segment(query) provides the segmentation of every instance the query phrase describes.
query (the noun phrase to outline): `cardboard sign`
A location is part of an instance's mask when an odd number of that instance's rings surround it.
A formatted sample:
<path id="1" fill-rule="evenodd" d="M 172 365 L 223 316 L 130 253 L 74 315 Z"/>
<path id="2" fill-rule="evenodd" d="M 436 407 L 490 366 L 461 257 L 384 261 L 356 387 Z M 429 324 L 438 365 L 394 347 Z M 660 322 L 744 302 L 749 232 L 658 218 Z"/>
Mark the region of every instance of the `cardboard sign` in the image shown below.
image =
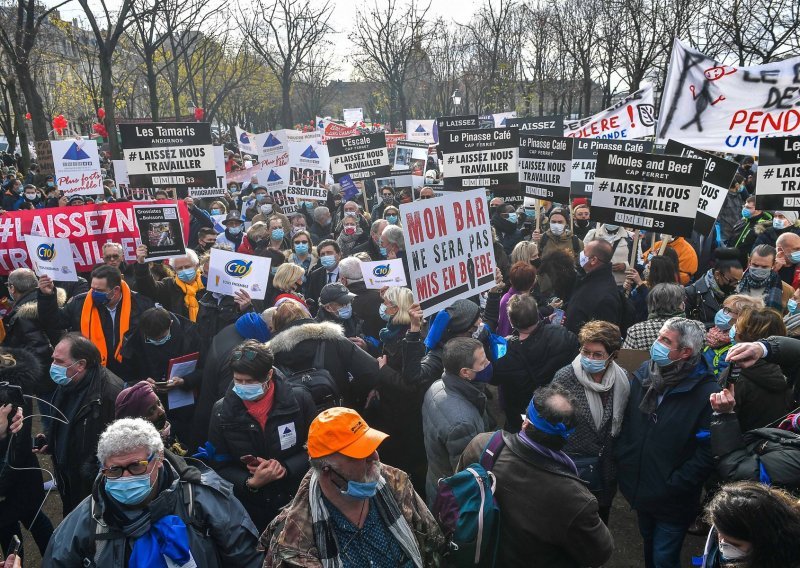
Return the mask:
<path id="1" fill-rule="evenodd" d="M 573 146 L 571 184 L 570 197 L 585 197 L 591 200 L 593 188 L 598 150 L 609 150 L 631 152 L 650 152 L 652 148 L 652 142 L 636 141 L 619 141 L 596 139 L 575 139 Z"/>
<path id="2" fill-rule="evenodd" d="M 705 161 L 691 158 L 620 151 L 599 150 L 591 209 L 593 221 L 649 230 L 675 236 L 690 237 L 692 232 L 705 169 Z"/>
<path id="3" fill-rule="evenodd" d="M 288 187 L 286 193 L 289 196 L 302 199 L 325 200 L 328 194 L 326 179 L 329 166 L 328 148 L 318 143 L 302 143 L 290 143 L 289 148 L 290 159 Z"/>
<path id="4" fill-rule="evenodd" d="M 349 124 L 353 124 L 363 122 L 363 108 L 351 108 L 349 109 L 343 109 L 343 118 L 345 123 Z"/>
<path id="5" fill-rule="evenodd" d="M 569 202 L 571 182 L 573 140 L 569 138 L 520 134 L 519 180 L 521 183 L 525 197 L 530 197 L 563 203 Z"/>
<path id="6" fill-rule="evenodd" d="M 447 194 L 433 199 L 421 200 L 399 205 L 405 238 L 406 252 L 412 290 L 426 317 L 449 306 L 457 299 L 471 297 L 494 286 L 495 260 L 486 192 L 482 189 Z"/>
<path id="7" fill-rule="evenodd" d="M 563 136 L 564 130 L 564 115 L 553 115 L 551 116 L 514 118 L 506 120 L 506 126 L 511 127 L 518 127 L 521 134 L 534 134 L 544 136 Z"/>
<path id="8" fill-rule="evenodd" d="M 713 229 L 734 177 L 738 169 L 738 165 L 733 162 L 690 147 L 670 139 L 666 144 L 665 153 L 680 156 L 705 160 L 706 164 L 700 198 L 698 204 L 697 216 L 695 220 L 694 230 L 700 234 L 706 236 L 710 234 Z"/>
<path id="9" fill-rule="evenodd" d="M 590 117 L 565 123 L 564 136 L 575 138 L 594 138 L 630 140 L 654 135 L 655 111 L 652 85 L 648 84 L 637 91 L 628 95 L 610 107 Z"/>
<path id="10" fill-rule="evenodd" d="M 245 152 L 258 157 L 258 149 L 256 145 L 256 134 L 248 132 L 236 126 L 235 129 L 238 146 L 241 152 Z"/>
<path id="11" fill-rule="evenodd" d="M 762 139 L 760 144 L 757 177 L 756 208 L 770 210 L 800 210 L 800 135 L 790 137 L 772 137 Z"/>
<path id="12" fill-rule="evenodd" d="M 47 275 L 56 281 L 66 281 L 77 282 L 78 278 L 69 239 L 65 238 L 55 238 L 43 236 L 25 235 L 25 242 L 28 252 L 28 256 L 34 266 L 33 270 L 40 276 Z"/>
<path id="13" fill-rule="evenodd" d="M 406 286 L 407 284 L 402 259 L 392 259 L 390 260 L 370 262 L 362 262 L 360 265 L 366 288 L 371 289 L 380 289 L 386 286 Z"/>
<path id="14" fill-rule="evenodd" d="M 179 123 L 163 123 L 127 124 L 118 124 L 130 183 L 134 187 L 213 187 L 216 183 L 216 171 L 210 124 L 201 122 Z"/>
<path id="15" fill-rule="evenodd" d="M 264 300 L 270 272 L 271 259 L 267 257 L 261 257 L 217 249 L 211 249 L 207 289 L 212 292 L 233 296 L 237 290 L 246 290 L 252 299 Z"/>
<path id="16" fill-rule="evenodd" d="M 418 142 L 406 140 L 399 140 L 396 145 L 394 161 L 392 170 L 411 170 L 413 175 L 422 177 L 424 176 L 428 153 L 428 144 L 425 142 Z"/>
<path id="17" fill-rule="evenodd" d="M 288 137 L 289 131 L 285 130 L 276 130 L 256 135 L 255 144 L 258 150 L 258 155 L 262 168 L 273 168 L 287 166 L 289 165 L 289 142 Z"/>
<path id="18" fill-rule="evenodd" d="M 484 187 L 495 195 L 513 197 L 519 196 L 520 190 L 518 174 L 519 168 L 519 131 L 515 128 L 494 128 L 477 130 L 453 130 L 442 133 L 439 145 L 443 154 L 442 167 L 444 178 L 444 189 L 453 191 Z"/>
<path id="19" fill-rule="evenodd" d="M 97 141 L 80 139 L 76 140 L 67 140 L 51 141 L 52 157 L 55 173 L 55 183 L 65 196 L 82 195 L 96 195 L 104 193 Z"/>
<path id="20" fill-rule="evenodd" d="M 181 225 L 177 204 L 166 204 L 162 205 L 154 204 L 152 205 L 135 205 L 133 209 L 142 242 L 148 249 L 148 254 L 145 260 L 150 261 L 186 256 Z"/>
<path id="21" fill-rule="evenodd" d="M 355 181 L 387 176 L 390 170 L 386 140 L 383 132 L 333 139 L 328 141 L 328 150 L 330 155 L 332 175 L 336 183 L 343 175 L 347 174 Z"/>

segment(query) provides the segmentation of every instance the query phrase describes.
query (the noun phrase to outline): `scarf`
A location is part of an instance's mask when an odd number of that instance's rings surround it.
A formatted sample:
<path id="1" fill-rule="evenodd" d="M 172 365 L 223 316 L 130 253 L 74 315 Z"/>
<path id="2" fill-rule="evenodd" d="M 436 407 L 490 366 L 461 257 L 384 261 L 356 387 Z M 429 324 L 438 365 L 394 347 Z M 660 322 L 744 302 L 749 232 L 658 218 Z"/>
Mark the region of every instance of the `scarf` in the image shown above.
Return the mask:
<path id="1" fill-rule="evenodd" d="M 359 227 L 354 234 L 348 235 L 342 231 L 337 239 L 337 241 L 341 249 L 342 257 L 349 255 L 352 251 L 363 234 L 363 230 Z"/>
<path id="2" fill-rule="evenodd" d="M 324 568 L 340 568 L 344 566 L 339 554 L 338 545 L 329 513 L 324 503 L 319 482 L 319 474 L 315 469 L 311 476 L 309 486 L 309 499 L 314 537 L 320 561 Z M 387 486 L 385 479 L 381 476 L 378 482 L 376 496 L 370 500 L 370 506 L 376 506 L 381 518 L 408 558 L 412 560 L 417 568 L 422 568 L 422 558 L 413 531 L 403 515 L 393 495 Z"/>
<path id="3" fill-rule="evenodd" d="M 532 440 L 521 430 L 518 434 L 518 438 L 523 444 L 545 457 L 553 460 L 563 465 L 575 475 L 577 476 L 578 474 L 577 468 L 574 462 L 567 454 L 562 451 L 554 451 Z"/>
<path id="4" fill-rule="evenodd" d="M 189 318 L 192 322 L 196 322 L 199 309 L 199 304 L 196 297 L 197 293 L 204 288 L 204 286 L 201 280 L 201 273 L 198 271 L 195 281 L 190 284 L 185 283 L 176 276 L 173 281 L 184 294 L 184 303 L 188 311 Z"/>
<path id="5" fill-rule="evenodd" d="M 717 349 L 731 343 L 729 331 L 723 331 L 715 326 L 710 328 L 706 334 L 705 340 L 707 346 L 713 349 Z"/>
<path id="6" fill-rule="evenodd" d="M 407 325 L 396 325 L 388 322 L 386 326 L 379 331 L 379 339 L 384 345 L 393 343 L 403 334 L 408 330 L 409 326 Z"/>
<path id="7" fill-rule="evenodd" d="M 713 275 L 713 269 L 709 269 L 704 276 L 704 279 L 708 287 L 712 292 L 715 297 L 720 300 L 724 299 L 727 295 L 722 291 Z"/>
<path id="8" fill-rule="evenodd" d="M 167 515 L 155 522 L 148 531 L 134 542 L 128 566 L 130 568 L 168 568 L 168 566 L 196 566 L 193 561 L 189 545 L 188 530 L 182 519 L 176 515 Z M 172 562 L 167 564 L 165 557 Z"/>
<path id="9" fill-rule="evenodd" d="M 81 334 L 89 339 L 98 349 L 100 353 L 102 366 L 107 366 L 108 356 L 106 341 L 98 308 L 94 306 L 91 291 L 85 297 L 81 315 Z M 130 327 L 131 309 L 131 290 L 124 280 L 120 283 L 122 296 L 117 306 L 119 326 L 119 332 L 114 354 L 114 359 L 118 362 L 123 362 L 120 352 L 124 338 Z"/>
<path id="10" fill-rule="evenodd" d="M 666 367 L 659 367 L 652 359 L 649 363 L 649 371 L 647 376 L 642 383 L 643 387 L 647 389 L 639 406 L 639 410 L 646 414 L 651 414 L 655 412 L 659 402 L 658 398 L 668 390 L 680 384 L 687 376 L 687 370 L 691 371 L 696 366 L 700 356 L 696 355 L 690 359 L 676 362 Z"/>
<path id="11" fill-rule="evenodd" d="M 612 417 L 611 436 L 616 438 L 620 431 L 630 392 L 630 384 L 626 372 L 614 361 L 607 367 L 600 383 L 595 382 L 580 364 L 581 356 L 579 355 L 572 361 L 572 367 L 578 381 L 583 387 L 589 405 L 589 409 L 595 424 L 595 428 L 599 431 L 603 421 L 604 407 L 600 393 L 612 391 Z"/>
<path id="12" fill-rule="evenodd" d="M 763 297 L 766 307 L 773 308 L 783 313 L 783 292 L 782 281 L 778 273 L 771 271 L 767 277 L 760 279 L 755 278 L 749 269 L 745 271 L 742 279 L 739 284 L 737 291 L 744 294 L 753 295 L 748 293 L 752 291 L 759 291 L 763 293 Z"/>

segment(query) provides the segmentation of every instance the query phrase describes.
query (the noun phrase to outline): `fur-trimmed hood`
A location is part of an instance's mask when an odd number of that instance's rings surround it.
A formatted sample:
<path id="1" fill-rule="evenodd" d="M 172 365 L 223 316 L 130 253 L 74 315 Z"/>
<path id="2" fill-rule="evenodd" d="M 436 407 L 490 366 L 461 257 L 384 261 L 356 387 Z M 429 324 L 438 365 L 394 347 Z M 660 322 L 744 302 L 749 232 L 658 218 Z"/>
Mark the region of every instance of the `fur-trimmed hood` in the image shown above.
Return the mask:
<path id="1" fill-rule="evenodd" d="M 273 353 L 288 352 L 292 350 L 301 342 L 307 340 L 336 340 L 345 338 L 343 328 L 339 325 L 333 322 L 316 322 L 312 320 L 300 320 L 291 327 L 277 334 L 268 344 Z"/>
<path id="2" fill-rule="evenodd" d="M 0 348 L 0 353 L 11 355 L 16 361 L 16 365 L 10 366 L 0 366 L 0 381 L 6 381 L 13 384 L 22 386 L 24 392 L 29 394 L 36 391 L 36 387 L 42 372 L 42 368 L 41 364 L 32 353 L 24 349 L 10 348 Z"/>
<path id="3" fill-rule="evenodd" d="M 756 235 L 760 235 L 773 228 L 773 223 L 772 218 L 768 220 L 762 220 L 758 222 L 754 225 L 752 229 Z M 799 221 L 787 228 L 800 229 L 800 221 Z M 776 234 L 777 237 L 777 231 Z"/>
<path id="4" fill-rule="evenodd" d="M 38 319 L 38 307 L 36 299 L 36 291 L 22 298 L 23 303 L 19 304 L 16 310 L 16 315 L 21 318 L 30 319 Z M 59 308 L 63 307 L 66 303 L 67 299 L 67 294 L 65 290 L 61 288 L 56 288 L 57 301 Z M 28 300 L 29 296 L 31 296 L 33 300 Z"/>

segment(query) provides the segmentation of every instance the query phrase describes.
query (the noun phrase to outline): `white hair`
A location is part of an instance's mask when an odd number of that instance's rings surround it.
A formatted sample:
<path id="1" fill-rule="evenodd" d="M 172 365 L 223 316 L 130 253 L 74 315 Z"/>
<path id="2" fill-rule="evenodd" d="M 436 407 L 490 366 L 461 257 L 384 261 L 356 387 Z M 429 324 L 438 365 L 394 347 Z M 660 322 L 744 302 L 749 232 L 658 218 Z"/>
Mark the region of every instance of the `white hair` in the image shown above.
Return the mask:
<path id="1" fill-rule="evenodd" d="M 313 211 L 313 217 L 315 221 L 319 222 L 325 216 L 330 214 L 328 207 L 322 206 L 318 206 Z"/>
<path id="2" fill-rule="evenodd" d="M 676 332 L 679 336 L 678 345 L 681 348 L 691 348 L 693 355 L 697 355 L 701 353 L 703 348 L 705 337 L 703 332 L 695 321 L 682 317 L 672 317 L 663 324 L 661 331 L 667 330 Z"/>
<path id="3" fill-rule="evenodd" d="M 143 448 L 147 450 L 148 456 L 164 452 L 164 446 L 161 436 L 153 424 L 143 418 L 123 418 L 111 423 L 100 436 L 97 449 L 97 456 L 102 468 L 106 464 L 108 459 L 115 456 L 132 452 Z"/>
<path id="4" fill-rule="evenodd" d="M 382 233 L 382 237 L 385 237 L 388 243 L 396 245 L 400 250 L 404 250 L 405 246 L 403 232 L 402 228 L 395 225 L 390 225 L 385 227 Z"/>
<path id="5" fill-rule="evenodd" d="M 119 243 L 109 241 L 103 244 L 102 249 L 103 253 L 107 248 L 117 248 L 120 252 L 120 253 L 124 254 L 124 250 L 122 245 Z"/>
<path id="6" fill-rule="evenodd" d="M 175 257 L 169 258 L 169 265 L 174 269 L 177 261 L 183 258 L 187 258 L 191 261 L 193 265 L 198 266 L 199 264 L 199 260 L 197 255 L 195 251 L 187 248 L 185 251 L 186 255 Z"/>
<path id="7" fill-rule="evenodd" d="M 361 260 L 355 257 L 346 257 L 339 262 L 339 273 L 343 276 L 350 282 L 363 281 L 363 275 L 361 271 Z"/>

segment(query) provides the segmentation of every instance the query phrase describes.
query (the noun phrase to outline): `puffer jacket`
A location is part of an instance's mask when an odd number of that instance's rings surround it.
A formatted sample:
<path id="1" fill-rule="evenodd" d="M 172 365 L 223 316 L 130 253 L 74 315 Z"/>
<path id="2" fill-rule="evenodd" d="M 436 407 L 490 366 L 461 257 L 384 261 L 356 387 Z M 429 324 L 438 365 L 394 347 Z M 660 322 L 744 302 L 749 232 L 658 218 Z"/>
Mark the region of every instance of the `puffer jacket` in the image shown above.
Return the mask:
<path id="1" fill-rule="evenodd" d="M 760 360 L 751 367 L 741 369 L 740 377 L 735 385 L 736 412 L 743 431 L 748 431 L 758 428 L 763 428 L 783 417 L 794 408 L 794 403 L 792 389 L 788 384 L 780 366 Z M 720 382 L 725 383 L 726 379 L 722 377 Z"/>
<path id="2" fill-rule="evenodd" d="M 234 496 L 230 484 L 202 464 L 196 467 L 187 465 L 183 459 L 165 450 L 163 467 L 169 483 L 148 506 L 152 523 L 167 515 L 176 515 L 186 524 L 191 554 L 198 568 L 221 568 L 226 567 L 259 568 L 265 555 L 257 550 L 258 532 L 241 504 Z M 43 559 L 43 568 L 71 568 L 79 566 L 110 568 L 123 568 L 127 566 L 134 539 L 126 537 L 109 512 L 109 498 L 105 493 L 102 476 L 98 476 L 91 494 L 58 526 L 49 544 Z"/>

